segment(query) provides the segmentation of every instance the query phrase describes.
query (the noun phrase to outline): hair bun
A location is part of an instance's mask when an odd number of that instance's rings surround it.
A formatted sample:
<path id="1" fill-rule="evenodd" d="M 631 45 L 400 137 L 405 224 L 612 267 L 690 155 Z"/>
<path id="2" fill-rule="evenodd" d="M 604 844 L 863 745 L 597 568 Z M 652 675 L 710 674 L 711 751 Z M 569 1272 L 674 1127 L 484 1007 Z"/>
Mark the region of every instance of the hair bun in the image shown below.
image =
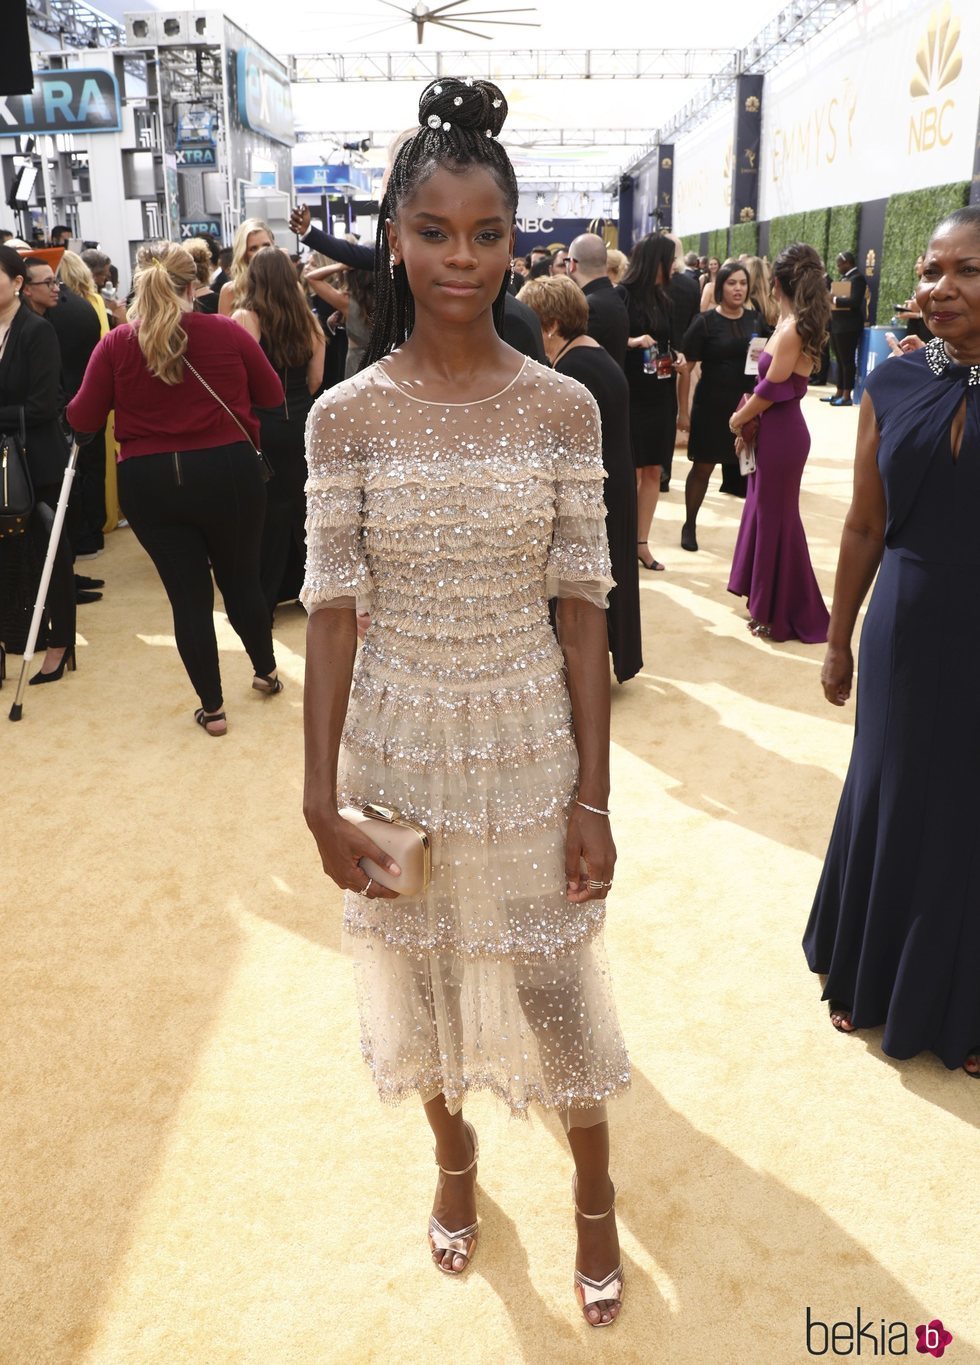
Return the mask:
<path id="1" fill-rule="evenodd" d="M 504 124 L 508 110 L 507 102 L 499 88 L 491 82 L 470 78 L 444 77 L 431 82 L 422 93 L 419 105 L 419 123 L 423 129 L 440 130 L 448 123 L 451 128 L 469 130 L 485 135 L 498 136 Z"/>

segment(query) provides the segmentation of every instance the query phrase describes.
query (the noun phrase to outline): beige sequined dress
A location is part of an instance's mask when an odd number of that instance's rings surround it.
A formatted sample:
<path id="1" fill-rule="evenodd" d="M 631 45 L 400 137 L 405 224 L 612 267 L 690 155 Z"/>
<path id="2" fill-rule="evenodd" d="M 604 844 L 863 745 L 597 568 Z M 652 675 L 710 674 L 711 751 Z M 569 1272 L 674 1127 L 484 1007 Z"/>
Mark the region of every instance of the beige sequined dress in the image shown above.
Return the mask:
<path id="1" fill-rule="evenodd" d="M 369 899 L 348 891 L 345 902 L 345 944 L 357 962 L 363 1050 L 383 1099 L 444 1094 L 453 1111 L 474 1088 L 491 1089 L 520 1114 L 532 1099 L 559 1110 L 594 1108 L 629 1083 L 629 1066 L 614 1007 L 601 942 L 605 903 L 570 904 L 565 897 L 564 834 L 578 772 L 562 658 L 547 616 L 550 596 L 577 596 L 603 606 L 611 581 L 605 533 L 598 412 L 590 394 L 575 382 L 528 359 L 514 381 L 496 396 L 462 406 L 412 399 L 386 375 L 383 361 L 327 392 L 313 408 L 308 425 L 308 565 L 302 598 L 309 612 L 328 605 L 370 609 L 372 624 L 356 663 L 339 764 L 342 800 L 391 804 L 429 830 L 434 848 L 432 884 L 420 900 Z"/>

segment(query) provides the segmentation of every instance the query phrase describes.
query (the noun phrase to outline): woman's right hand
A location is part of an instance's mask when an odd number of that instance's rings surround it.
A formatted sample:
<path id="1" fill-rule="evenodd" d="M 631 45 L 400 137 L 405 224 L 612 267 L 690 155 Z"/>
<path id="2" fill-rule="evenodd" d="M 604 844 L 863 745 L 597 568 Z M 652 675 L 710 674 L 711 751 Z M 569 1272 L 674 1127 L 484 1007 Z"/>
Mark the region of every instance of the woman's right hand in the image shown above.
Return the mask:
<path id="1" fill-rule="evenodd" d="M 317 844 L 324 872 L 342 889 L 355 891 L 372 899 L 379 898 L 395 899 L 399 892 L 387 888 L 372 880 L 360 864 L 361 858 L 369 858 L 395 876 L 400 875 L 401 869 L 394 859 L 380 849 L 360 828 L 343 819 L 335 807 L 313 808 L 304 806 L 304 816 Z"/>
<path id="2" fill-rule="evenodd" d="M 638 336 L 628 338 L 628 347 L 635 349 L 653 349 L 656 344 L 655 339 L 648 334 L 642 334 Z"/>
<path id="3" fill-rule="evenodd" d="M 851 647 L 842 648 L 828 647 L 821 673 L 821 682 L 826 700 L 836 706 L 843 706 L 850 696 L 852 688 L 854 667 Z"/>

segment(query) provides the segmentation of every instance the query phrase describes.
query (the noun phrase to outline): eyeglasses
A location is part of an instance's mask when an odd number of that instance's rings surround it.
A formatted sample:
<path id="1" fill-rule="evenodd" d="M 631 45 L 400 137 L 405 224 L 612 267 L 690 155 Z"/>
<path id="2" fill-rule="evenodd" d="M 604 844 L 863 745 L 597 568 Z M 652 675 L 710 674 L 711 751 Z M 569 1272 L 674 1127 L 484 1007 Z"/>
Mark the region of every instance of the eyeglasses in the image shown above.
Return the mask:
<path id="1" fill-rule="evenodd" d="M 44 279 L 31 281 L 28 282 L 33 285 L 41 285 L 50 288 L 60 288 L 61 282 L 56 277 L 52 276 Z"/>

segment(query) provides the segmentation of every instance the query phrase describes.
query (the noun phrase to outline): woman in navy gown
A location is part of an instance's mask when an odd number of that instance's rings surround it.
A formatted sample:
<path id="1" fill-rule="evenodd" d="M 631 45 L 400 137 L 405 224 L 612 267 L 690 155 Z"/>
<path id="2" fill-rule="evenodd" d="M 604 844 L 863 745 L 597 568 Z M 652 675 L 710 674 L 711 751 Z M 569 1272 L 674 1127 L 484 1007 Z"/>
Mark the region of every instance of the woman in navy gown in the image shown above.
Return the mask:
<path id="1" fill-rule="evenodd" d="M 883 1051 L 900 1060 L 930 1049 L 951 1069 L 961 1066 L 973 1077 L 980 1076 L 980 862 L 975 853 L 980 823 L 980 727 L 975 700 L 980 664 L 980 538 L 980 206 L 958 210 L 935 230 L 915 297 L 935 338 L 926 347 L 888 361 L 871 374 L 861 401 L 853 501 L 844 526 L 822 684 L 828 701 L 842 706 L 851 692 L 853 664 L 850 642 L 860 605 L 879 571 L 860 641 L 860 675 L 854 748 L 831 841 L 804 939 L 810 969 L 827 976 L 824 996 L 839 1032 L 884 1025 Z"/>
<path id="2" fill-rule="evenodd" d="M 755 473 L 750 476 L 728 586 L 730 593 L 748 598 L 749 628 L 754 634 L 778 641 L 793 639 L 818 644 L 827 640 L 828 614 L 814 575 L 799 510 L 800 487 L 811 439 L 799 405 L 824 346 L 830 313 L 823 263 L 813 247 L 793 243 L 778 256 L 773 267 L 773 293 L 780 310 L 777 324 L 759 361 L 759 380 L 747 404 L 732 415 L 728 426 L 737 437 L 745 423 L 759 416 Z"/>

